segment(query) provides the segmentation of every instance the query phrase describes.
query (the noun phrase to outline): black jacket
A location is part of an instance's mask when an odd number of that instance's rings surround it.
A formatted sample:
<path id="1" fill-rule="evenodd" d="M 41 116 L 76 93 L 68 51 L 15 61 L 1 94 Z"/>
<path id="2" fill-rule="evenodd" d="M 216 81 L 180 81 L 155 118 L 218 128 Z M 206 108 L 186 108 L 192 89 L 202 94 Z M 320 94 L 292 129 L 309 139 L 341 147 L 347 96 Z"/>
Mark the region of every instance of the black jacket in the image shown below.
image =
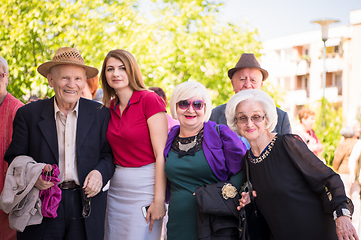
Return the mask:
<path id="1" fill-rule="evenodd" d="M 5 155 L 4 159 L 10 164 L 14 158 L 20 155 L 24 155 L 32 157 L 36 162 L 52 164 L 58 164 L 59 160 L 57 130 L 54 115 L 54 96 L 51 99 L 43 100 L 28 104 L 20 108 L 17 112 L 14 120 L 12 141 Z M 110 146 L 107 141 L 106 134 L 110 116 L 110 112 L 108 108 L 102 106 L 96 102 L 80 98 L 76 135 L 76 147 L 77 163 L 80 185 L 82 186 L 87 175 L 91 171 L 95 169 L 99 171 L 103 178 L 103 187 L 113 175 L 115 167 L 113 161 L 113 155 Z M 102 240 L 104 233 L 104 224 L 107 201 L 107 192 L 100 191 L 91 201 L 91 213 L 89 217 L 85 219 L 85 226 L 88 240 Z M 22 235 L 27 239 L 41 239 L 42 232 L 46 224 L 46 218 L 44 218 L 42 224 L 27 227 Z"/>
<path id="2" fill-rule="evenodd" d="M 226 183 L 230 183 L 234 186 L 231 182 L 217 182 L 219 183 L 205 185 L 204 187 L 199 187 L 195 190 L 195 194 L 198 205 L 198 231 L 200 240 L 233 240 L 238 239 L 239 234 L 238 225 L 239 213 L 237 209 L 240 197 L 239 193 L 233 198 L 229 198 L 226 200 L 222 195 L 222 188 Z"/>

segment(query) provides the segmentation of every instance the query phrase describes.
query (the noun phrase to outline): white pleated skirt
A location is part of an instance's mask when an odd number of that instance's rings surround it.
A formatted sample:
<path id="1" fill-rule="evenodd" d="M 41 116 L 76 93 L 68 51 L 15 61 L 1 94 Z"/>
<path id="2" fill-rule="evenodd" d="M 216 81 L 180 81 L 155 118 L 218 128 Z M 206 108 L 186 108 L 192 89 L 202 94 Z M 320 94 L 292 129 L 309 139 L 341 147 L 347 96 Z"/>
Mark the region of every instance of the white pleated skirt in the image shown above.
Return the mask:
<path id="1" fill-rule="evenodd" d="M 161 235 L 162 223 L 162 219 L 155 221 L 151 233 L 149 233 L 149 224 L 147 224 L 141 210 L 141 206 L 149 205 L 154 200 L 155 178 L 155 163 L 154 163 L 137 168 L 124 167 L 117 165 L 113 176 L 110 182 L 110 186 L 108 192 L 108 201 L 106 213 L 105 230 L 105 240 L 159 240 Z"/>

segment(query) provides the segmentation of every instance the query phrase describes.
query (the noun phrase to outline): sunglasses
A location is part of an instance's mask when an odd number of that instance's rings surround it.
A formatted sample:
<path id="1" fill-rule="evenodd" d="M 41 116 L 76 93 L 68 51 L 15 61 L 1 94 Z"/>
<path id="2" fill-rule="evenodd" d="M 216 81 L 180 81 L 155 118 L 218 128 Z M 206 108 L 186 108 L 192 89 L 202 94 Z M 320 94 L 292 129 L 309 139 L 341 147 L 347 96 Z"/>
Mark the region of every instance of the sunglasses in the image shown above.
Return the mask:
<path id="1" fill-rule="evenodd" d="M 202 110 L 205 104 L 204 101 L 200 100 L 188 101 L 190 100 L 182 100 L 177 103 L 177 104 L 180 109 L 185 110 L 189 108 L 191 104 L 193 108 L 195 110 Z"/>
<path id="2" fill-rule="evenodd" d="M 90 216 L 91 212 L 91 198 L 88 198 L 83 189 L 79 189 L 81 192 L 81 195 L 84 202 L 85 200 L 85 205 L 83 206 L 82 213 L 82 217 L 78 218 L 73 218 L 71 219 L 76 220 L 84 218 L 88 218 Z M 74 189 L 74 190 L 78 190 L 78 189 Z"/>
<path id="3" fill-rule="evenodd" d="M 47 164 L 44 166 L 44 170 L 43 172 L 45 180 L 44 178 L 44 180 L 48 182 L 50 182 L 53 172 L 53 168 L 51 164 Z"/>
<path id="4" fill-rule="evenodd" d="M 91 199 L 89 198 L 87 198 L 87 202 L 86 205 L 84 205 L 82 212 L 83 219 L 84 218 L 88 218 L 90 216 L 91 210 Z"/>
<path id="5" fill-rule="evenodd" d="M 84 191 L 85 190 L 80 190 L 85 193 L 81 195 L 84 195 L 82 196 L 84 200 L 86 203 L 83 208 L 82 213 L 82 217 L 84 218 L 88 218 L 90 216 L 91 210 L 91 198 L 88 198 Z"/>
<path id="6" fill-rule="evenodd" d="M 259 123 L 263 121 L 266 115 L 260 115 L 256 114 L 254 115 L 250 116 L 252 117 L 244 116 L 236 117 L 235 119 L 237 123 L 244 124 L 248 123 L 249 119 L 254 123 Z"/>

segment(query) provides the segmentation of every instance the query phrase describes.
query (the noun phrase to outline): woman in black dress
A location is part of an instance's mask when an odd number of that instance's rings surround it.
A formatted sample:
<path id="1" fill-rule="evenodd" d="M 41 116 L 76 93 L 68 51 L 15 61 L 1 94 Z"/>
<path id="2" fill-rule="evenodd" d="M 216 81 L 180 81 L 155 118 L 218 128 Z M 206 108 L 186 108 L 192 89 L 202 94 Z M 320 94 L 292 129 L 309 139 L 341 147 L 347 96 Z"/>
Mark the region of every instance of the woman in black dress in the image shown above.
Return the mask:
<path id="1" fill-rule="evenodd" d="M 282 240 L 317 240 L 358 239 L 356 232 L 350 220 L 351 214 L 346 204 L 347 200 L 342 182 L 338 174 L 328 167 L 312 153 L 298 135 L 271 133 L 277 122 L 276 104 L 268 94 L 260 90 L 251 89 L 242 91 L 232 97 L 227 104 L 226 110 L 227 124 L 234 131 L 248 140 L 251 146 L 243 158 L 242 163 L 248 160 L 250 178 L 257 196 L 254 201 L 268 223 L 271 233 L 271 239 Z M 250 200 L 244 192 L 240 206 L 244 206 Z"/>

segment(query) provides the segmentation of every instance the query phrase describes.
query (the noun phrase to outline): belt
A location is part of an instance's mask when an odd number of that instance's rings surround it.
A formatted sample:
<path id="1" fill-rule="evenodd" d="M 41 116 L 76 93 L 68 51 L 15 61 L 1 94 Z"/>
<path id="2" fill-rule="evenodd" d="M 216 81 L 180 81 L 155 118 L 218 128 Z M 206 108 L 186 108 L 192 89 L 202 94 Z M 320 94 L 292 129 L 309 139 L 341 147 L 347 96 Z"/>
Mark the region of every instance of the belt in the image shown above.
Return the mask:
<path id="1" fill-rule="evenodd" d="M 73 181 L 66 181 L 68 182 L 64 182 L 58 185 L 60 189 L 65 190 L 69 189 L 73 189 L 80 188 L 80 186 Z"/>

